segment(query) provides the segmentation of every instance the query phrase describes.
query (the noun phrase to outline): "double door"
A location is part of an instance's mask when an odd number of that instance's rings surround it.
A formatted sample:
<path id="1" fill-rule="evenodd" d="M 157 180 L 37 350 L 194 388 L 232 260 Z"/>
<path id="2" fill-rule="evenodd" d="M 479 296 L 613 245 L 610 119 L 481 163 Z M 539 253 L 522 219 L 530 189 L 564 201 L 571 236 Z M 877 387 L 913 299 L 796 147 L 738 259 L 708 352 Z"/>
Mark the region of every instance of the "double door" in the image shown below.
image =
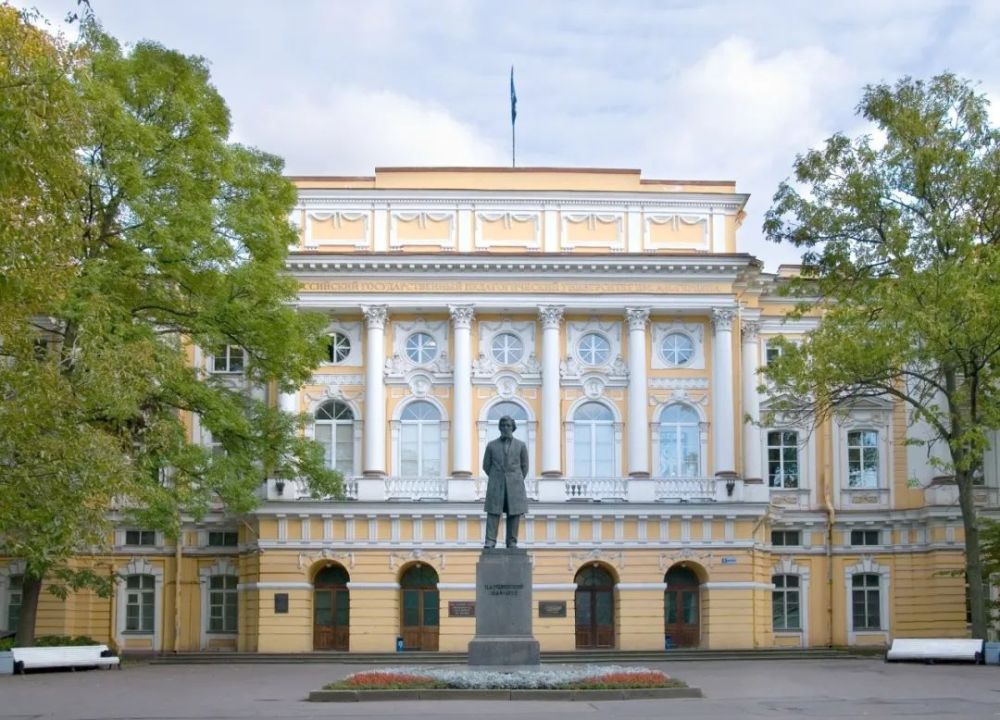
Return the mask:
<path id="1" fill-rule="evenodd" d="M 401 625 L 404 650 L 438 651 L 439 637 L 439 594 L 436 588 L 402 588 L 402 610 Z"/>
<path id="2" fill-rule="evenodd" d="M 577 649 L 615 648 L 614 611 L 614 597 L 612 588 L 586 587 L 577 589 L 575 595 L 576 645 Z"/>
<path id="3" fill-rule="evenodd" d="M 349 594 L 347 588 L 315 588 L 314 593 L 314 650 L 340 650 L 347 651 L 349 647 Z"/>

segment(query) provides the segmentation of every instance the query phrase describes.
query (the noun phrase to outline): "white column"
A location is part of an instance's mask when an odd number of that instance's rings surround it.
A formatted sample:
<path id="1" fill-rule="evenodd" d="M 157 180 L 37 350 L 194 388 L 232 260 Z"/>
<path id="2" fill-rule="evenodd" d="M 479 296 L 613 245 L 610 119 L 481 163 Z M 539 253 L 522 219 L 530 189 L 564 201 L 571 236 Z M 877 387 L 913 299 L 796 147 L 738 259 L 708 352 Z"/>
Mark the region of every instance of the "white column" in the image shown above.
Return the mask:
<path id="1" fill-rule="evenodd" d="M 735 455 L 733 365 L 732 340 L 732 325 L 736 314 L 735 309 L 713 309 L 712 320 L 714 331 L 713 345 L 712 424 L 714 454 L 714 471 L 716 475 L 735 473 Z"/>
<path id="2" fill-rule="evenodd" d="M 384 365 L 385 358 L 384 335 L 387 318 L 387 307 L 383 305 L 362 306 L 367 329 L 364 434 L 364 462 L 363 471 L 366 476 L 385 476 L 385 437 L 386 431 L 385 406 Z"/>
<path id="3" fill-rule="evenodd" d="M 758 339 L 760 323 L 755 321 L 744 321 L 741 328 L 742 338 L 741 358 L 742 368 L 742 410 L 741 417 L 749 415 L 753 422 L 743 422 L 743 479 L 759 480 L 762 475 L 761 446 L 761 428 L 754 423 L 759 422 L 759 396 L 757 389 L 760 379 L 758 375 L 759 361 Z"/>
<path id="4" fill-rule="evenodd" d="M 453 446 L 452 476 L 472 477 L 472 435 L 473 423 L 472 419 L 471 344 L 471 327 L 474 314 L 473 306 L 449 306 L 454 332 L 454 380 L 453 434 L 452 440 Z"/>
<path id="5" fill-rule="evenodd" d="M 284 412 L 296 415 L 300 412 L 299 403 L 299 395 L 298 391 L 294 391 L 290 392 L 281 392 L 279 395 L 279 408 Z"/>
<path id="6" fill-rule="evenodd" d="M 646 365 L 647 361 L 647 328 L 650 309 L 643 307 L 629 307 L 624 310 L 629 325 L 628 358 L 629 383 L 628 388 L 628 459 L 629 475 L 633 477 L 649 477 L 649 433 Z"/>
<path id="7" fill-rule="evenodd" d="M 543 331 L 542 340 L 542 391 L 541 426 L 542 448 L 541 476 L 561 476 L 561 448 L 562 444 L 561 427 L 560 358 L 560 328 L 564 308 L 560 306 L 541 306 L 538 311 Z"/>

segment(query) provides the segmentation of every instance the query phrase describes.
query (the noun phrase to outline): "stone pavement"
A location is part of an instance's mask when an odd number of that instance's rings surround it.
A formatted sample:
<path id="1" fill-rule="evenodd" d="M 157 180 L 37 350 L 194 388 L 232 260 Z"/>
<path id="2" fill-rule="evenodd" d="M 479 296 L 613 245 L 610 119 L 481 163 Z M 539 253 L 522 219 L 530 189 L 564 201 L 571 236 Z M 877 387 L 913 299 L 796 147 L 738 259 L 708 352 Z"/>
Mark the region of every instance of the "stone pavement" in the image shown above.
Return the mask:
<path id="1" fill-rule="evenodd" d="M 878 718 L 913 717 L 971 719 L 1000 718 L 1000 666 L 885 664 L 879 659 L 843 659 L 839 660 L 647 663 L 704 690 L 706 699 L 620 701 L 579 703 L 462 701 L 363 703 L 307 703 L 302 700 L 310 690 L 362 668 L 342 665 L 248 665 L 172 666 L 128 665 L 121 671 L 56 672 L 21 676 L 0 676 L 0 720 L 53 718 L 69 720 L 190 720 L 244 718 L 302 719 L 321 718 L 475 718 L 479 720 L 589 720 L 612 716 L 617 720 L 660 720 L 665 717 L 741 720 L 745 718 Z"/>

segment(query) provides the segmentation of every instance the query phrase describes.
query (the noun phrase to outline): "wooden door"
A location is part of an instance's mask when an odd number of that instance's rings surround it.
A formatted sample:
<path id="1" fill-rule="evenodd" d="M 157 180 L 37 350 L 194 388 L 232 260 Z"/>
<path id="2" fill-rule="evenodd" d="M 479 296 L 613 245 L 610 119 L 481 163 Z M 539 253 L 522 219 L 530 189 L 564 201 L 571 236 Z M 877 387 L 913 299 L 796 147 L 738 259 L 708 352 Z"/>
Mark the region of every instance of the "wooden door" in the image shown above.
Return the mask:
<path id="1" fill-rule="evenodd" d="M 700 642 L 700 597 L 697 577 L 688 568 L 675 568 L 668 572 L 665 579 L 667 587 L 664 594 L 664 631 L 666 647 L 697 647 Z"/>
<path id="2" fill-rule="evenodd" d="M 349 592 L 346 586 L 348 579 L 346 571 L 338 566 L 329 566 L 318 573 L 314 582 L 314 650 L 336 650 L 345 651 L 349 650 L 350 625 L 350 607 Z"/>
<path id="3" fill-rule="evenodd" d="M 576 645 L 578 649 L 615 648 L 614 604 L 613 581 L 610 575 L 600 567 L 590 567 L 580 571 L 577 576 L 577 589 L 575 595 L 575 615 Z"/>
<path id="4" fill-rule="evenodd" d="M 427 566 L 415 566 L 401 578 L 401 610 L 400 627 L 404 650 L 437 651 L 439 646 L 439 593 L 437 589 L 437 574 Z"/>

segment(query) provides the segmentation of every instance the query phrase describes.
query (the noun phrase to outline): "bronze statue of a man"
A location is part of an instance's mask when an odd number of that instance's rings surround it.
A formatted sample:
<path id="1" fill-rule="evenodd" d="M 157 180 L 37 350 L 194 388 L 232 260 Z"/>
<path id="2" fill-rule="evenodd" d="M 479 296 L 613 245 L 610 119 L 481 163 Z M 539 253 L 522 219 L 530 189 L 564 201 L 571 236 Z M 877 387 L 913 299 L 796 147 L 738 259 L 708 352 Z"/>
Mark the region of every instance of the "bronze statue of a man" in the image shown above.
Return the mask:
<path id="1" fill-rule="evenodd" d="M 528 471 L 528 452 L 525 444 L 512 436 L 517 424 L 510 416 L 504 416 L 499 421 L 500 436 L 487 444 L 483 460 L 483 469 L 488 478 L 488 482 L 484 508 L 487 514 L 485 549 L 491 549 L 496 546 L 497 532 L 501 513 L 506 513 L 506 547 L 511 548 L 517 547 L 517 537 L 520 518 L 527 510 L 527 501 L 525 481 Z"/>

